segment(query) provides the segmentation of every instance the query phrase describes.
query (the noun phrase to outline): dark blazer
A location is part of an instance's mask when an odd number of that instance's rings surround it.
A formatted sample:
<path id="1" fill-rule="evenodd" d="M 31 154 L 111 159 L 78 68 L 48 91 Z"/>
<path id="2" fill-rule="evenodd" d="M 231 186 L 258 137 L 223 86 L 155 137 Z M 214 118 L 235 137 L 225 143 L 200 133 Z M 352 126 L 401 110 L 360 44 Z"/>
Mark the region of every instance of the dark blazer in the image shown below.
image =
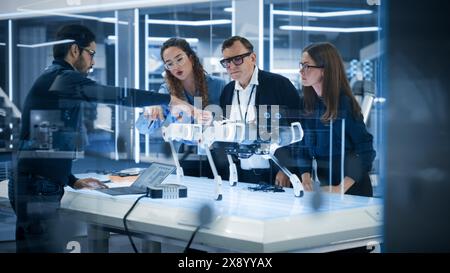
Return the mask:
<path id="1" fill-rule="evenodd" d="M 168 104 L 170 100 L 169 95 L 139 90 L 130 88 L 126 89 L 112 86 L 101 85 L 79 73 L 68 63 L 61 59 L 56 59 L 35 81 L 25 100 L 22 113 L 22 124 L 18 156 L 18 172 L 28 175 L 41 176 L 57 184 L 68 185 L 72 186 L 76 179 L 71 173 L 72 158 L 53 158 L 47 157 L 43 158 L 26 156 L 26 152 L 40 149 L 35 146 L 35 140 L 30 134 L 31 115 L 33 110 L 45 110 L 51 111 L 58 117 L 64 125 L 64 131 L 59 133 L 53 140 L 55 150 L 66 151 L 75 151 L 80 148 L 82 113 L 82 102 L 97 102 L 122 105 L 133 107 L 140 107 L 161 104 Z"/>
<path id="2" fill-rule="evenodd" d="M 300 98 L 297 90 L 290 81 L 290 80 L 283 76 L 261 70 L 258 70 L 258 85 L 256 89 L 255 106 L 266 105 L 276 105 L 280 106 L 281 122 L 287 124 L 292 121 L 292 116 L 290 113 L 300 108 Z M 226 85 L 223 90 L 220 99 L 220 104 L 223 110 L 226 111 L 226 106 L 231 105 L 235 88 L 235 81 L 232 81 Z M 225 113 L 226 117 L 230 117 L 230 113 Z"/>

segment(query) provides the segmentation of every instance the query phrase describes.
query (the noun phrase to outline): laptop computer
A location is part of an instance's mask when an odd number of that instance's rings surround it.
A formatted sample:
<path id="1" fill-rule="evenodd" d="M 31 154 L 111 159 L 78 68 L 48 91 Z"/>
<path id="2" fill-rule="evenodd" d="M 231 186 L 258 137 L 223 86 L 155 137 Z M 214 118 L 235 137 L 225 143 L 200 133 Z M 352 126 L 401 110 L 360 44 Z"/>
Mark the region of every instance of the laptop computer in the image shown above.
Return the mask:
<path id="1" fill-rule="evenodd" d="M 101 192 L 111 195 L 122 195 L 139 194 L 143 194 L 147 193 L 147 188 L 153 188 L 158 186 L 165 180 L 167 176 L 173 172 L 176 168 L 176 166 L 159 163 L 152 163 L 136 180 L 131 186 L 125 187 L 118 187 L 103 189 L 95 189 Z"/>

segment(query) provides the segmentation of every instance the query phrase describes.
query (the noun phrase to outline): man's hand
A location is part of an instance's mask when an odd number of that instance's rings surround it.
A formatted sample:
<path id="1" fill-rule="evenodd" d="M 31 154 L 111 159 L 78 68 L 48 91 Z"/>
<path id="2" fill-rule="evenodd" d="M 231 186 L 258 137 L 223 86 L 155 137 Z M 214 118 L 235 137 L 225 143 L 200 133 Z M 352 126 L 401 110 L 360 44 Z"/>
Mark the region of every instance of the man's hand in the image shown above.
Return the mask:
<path id="1" fill-rule="evenodd" d="M 313 191 L 313 184 L 312 179 L 310 173 L 306 172 L 301 175 L 302 184 L 304 188 L 305 191 Z"/>
<path id="2" fill-rule="evenodd" d="M 282 187 L 291 187 L 291 183 L 289 177 L 281 171 L 278 171 L 278 172 L 275 179 L 275 184 Z"/>
<path id="3" fill-rule="evenodd" d="M 83 179 L 80 179 L 75 182 L 73 186 L 73 188 L 77 189 L 81 189 L 85 188 L 90 189 L 105 188 L 109 188 L 105 184 L 98 180 L 93 178 L 87 178 Z"/>
<path id="4" fill-rule="evenodd" d="M 144 110 L 144 114 L 143 112 L 144 117 L 151 121 L 154 120 L 158 120 L 156 119 L 163 120 L 164 118 L 163 111 L 161 106 L 153 106 L 149 107 L 145 107 Z"/>

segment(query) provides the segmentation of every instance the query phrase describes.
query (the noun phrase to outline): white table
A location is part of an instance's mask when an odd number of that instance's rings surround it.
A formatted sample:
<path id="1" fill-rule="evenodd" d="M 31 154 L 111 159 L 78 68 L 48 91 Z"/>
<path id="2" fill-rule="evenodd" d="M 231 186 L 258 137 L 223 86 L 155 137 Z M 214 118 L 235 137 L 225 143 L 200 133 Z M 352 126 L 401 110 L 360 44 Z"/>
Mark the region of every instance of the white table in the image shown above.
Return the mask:
<path id="1" fill-rule="evenodd" d="M 176 199 L 142 199 L 128 218 L 128 227 L 134 233 L 142 235 L 153 242 L 185 245 L 198 223 L 198 211 L 202 205 L 209 204 L 214 208 L 215 214 L 214 221 L 205 228 L 200 229 L 195 238 L 192 247 L 215 252 L 321 252 L 363 246 L 382 240 L 382 199 L 326 193 L 322 194 L 322 205 L 317 211 L 312 208 L 313 193 L 306 192 L 303 198 L 295 197 L 291 188 L 282 193 L 266 192 L 256 192 L 248 190 L 248 186 L 255 186 L 250 184 L 240 183 L 235 187 L 230 187 L 225 180 L 223 184 L 223 201 L 213 201 L 214 184 L 213 180 L 204 178 L 185 177 L 183 182 L 188 188 L 188 198 Z M 113 197 L 94 190 L 74 190 L 66 187 L 66 192 L 62 200 L 62 208 L 80 217 L 92 226 L 89 233 L 91 242 L 97 242 L 90 246 L 90 251 L 106 251 L 108 235 L 111 230 L 124 230 L 122 219 L 138 195 L 117 196 Z M 175 175 L 170 175 L 164 183 L 175 183 L 177 180 Z"/>

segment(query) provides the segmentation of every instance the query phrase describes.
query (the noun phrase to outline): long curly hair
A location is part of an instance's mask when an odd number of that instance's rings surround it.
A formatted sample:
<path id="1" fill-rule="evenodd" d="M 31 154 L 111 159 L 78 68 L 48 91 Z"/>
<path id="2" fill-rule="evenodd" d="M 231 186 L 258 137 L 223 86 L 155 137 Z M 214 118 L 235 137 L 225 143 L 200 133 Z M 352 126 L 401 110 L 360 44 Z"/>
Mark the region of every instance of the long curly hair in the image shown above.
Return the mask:
<path id="1" fill-rule="evenodd" d="M 361 109 L 352 92 L 347 78 L 346 76 L 342 59 L 336 47 L 330 43 L 325 42 L 323 43 L 316 43 L 308 46 L 301 52 L 307 52 L 311 58 L 315 61 L 317 66 L 322 66 L 324 70 L 323 84 L 322 94 L 326 108 L 325 112 L 321 118 L 322 122 L 328 122 L 337 118 L 340 91 L 350 98 L 351 102 L 353 115 L 356 117 L 361 115 Z M 312 86 L 303 86 L 304 100 L 305 111 L 310 114 L 314 111 L 315 92 Z"/>
<path id="2" fill-rule="evenodd" d="M 170 47 L 176 47 L 184 51 L 193 64 L 193 70 L 196 90 L 198 90 L 202 98 L 202 106 L 204 107 L 208 105 L 208 92 L 206 84 L 205 73 L 206 73 L 197 55 L 193 50 L 189 44 L 185 39 L 177 38 L 171 38 L 166 41 L 163 44 L 160 52 L 161 58 L 164 62 L 163 54 L 166 49 Z M 165 78 L 171 94 L 181 99 L 185 99 L 184 90 L 181 80 L 177 79 L 169 70 L 166 69 Z"/>

